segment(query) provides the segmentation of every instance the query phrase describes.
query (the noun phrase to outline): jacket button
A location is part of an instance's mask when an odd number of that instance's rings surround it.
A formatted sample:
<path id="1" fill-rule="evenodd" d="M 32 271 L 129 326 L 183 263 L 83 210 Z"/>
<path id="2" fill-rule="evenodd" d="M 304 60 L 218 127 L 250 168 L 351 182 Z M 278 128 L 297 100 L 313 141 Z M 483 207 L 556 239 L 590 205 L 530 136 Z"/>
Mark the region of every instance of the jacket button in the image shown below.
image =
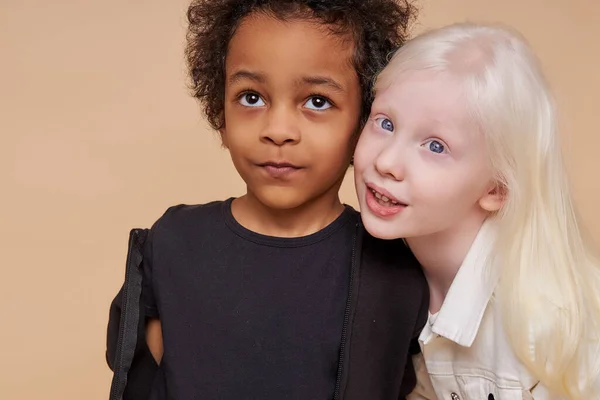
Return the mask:
<path id="1" fill-rule="evenodd" d="M 452 392 L 451 395 L 451 400 L 460 400 L 460 398 L 456 393 Z"/>

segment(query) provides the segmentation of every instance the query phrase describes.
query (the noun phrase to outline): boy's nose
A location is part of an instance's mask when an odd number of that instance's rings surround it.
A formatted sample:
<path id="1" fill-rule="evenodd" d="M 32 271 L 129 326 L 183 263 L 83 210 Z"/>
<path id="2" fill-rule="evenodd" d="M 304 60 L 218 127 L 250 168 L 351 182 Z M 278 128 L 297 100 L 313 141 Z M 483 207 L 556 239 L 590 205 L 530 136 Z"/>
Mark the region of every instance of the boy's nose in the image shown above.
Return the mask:
<path id="1" fill-rule="evenodd" d="M 300 128 L 293 112 L 288 110 L 284 107 L 278 107 L 271 110 L 268 116 L 268 120 L 266 128 L 261 133 L 261 141 L 271 143 L 280 146 L 287 144 L 294 144 L 299 142 L 301 138 Z"/>

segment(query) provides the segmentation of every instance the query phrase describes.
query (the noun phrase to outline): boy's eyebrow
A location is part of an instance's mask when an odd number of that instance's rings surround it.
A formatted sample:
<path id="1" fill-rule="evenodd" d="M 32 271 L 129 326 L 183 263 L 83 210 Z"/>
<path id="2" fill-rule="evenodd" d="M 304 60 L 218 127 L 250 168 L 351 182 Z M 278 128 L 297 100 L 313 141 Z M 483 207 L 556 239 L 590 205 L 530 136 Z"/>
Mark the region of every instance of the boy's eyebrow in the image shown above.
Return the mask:
<path id="1" fill-rule="evenodd" d="M 297 82 L 298 84 L 319 85 L 327 86 L 336 92 L 345 93 L 343 86 L 333 79 L 325 76 L 304 76 Z M 245 79 L 248 79 L 258 83 L 266 83 L 266 77 L 262 73 L 249 71 L 250 70 L 241 69 L 232 74 L 229 79 L 229 83 L 233 84 Z"/>
<path id="2" fill-rule="evenodd" d="M 345 93 L 345 91 L 341 84 L 340 84 L 333 79 L 325 76 L 304 76 L 301 80 L 301 82 L 306 84 L 313 85 L 321 85 L 326 86 L 337 92 Z"/>
<path id="3" fill-rule="evenodd" d="M 266 80 L 263 74 L 241 69 L 235 72 L 229 79 L 229 83 L 232 84 L 244 79 L 248 79 L 254 81 L 258 83 L 265 83 Z"/>

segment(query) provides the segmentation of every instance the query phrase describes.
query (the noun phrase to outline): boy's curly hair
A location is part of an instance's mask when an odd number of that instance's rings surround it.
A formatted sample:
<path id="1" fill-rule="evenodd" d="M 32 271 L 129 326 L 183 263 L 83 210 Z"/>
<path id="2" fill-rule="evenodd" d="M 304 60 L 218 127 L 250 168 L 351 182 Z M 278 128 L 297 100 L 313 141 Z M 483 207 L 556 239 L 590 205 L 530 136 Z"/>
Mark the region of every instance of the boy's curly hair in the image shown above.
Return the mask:
<path id="1" fill-rule="evenodd" d="M 186 57 L 190 74 L 192 93 L 200 102 L 211 126 L 216 130 L 223 128 L 224 123 L 225 61 L 230 40 L 244 17 L 253 12 L 264 12 L 283 20 L 298 18 L 303 19 L 315 19 L 331 27 L 333 33 L 351 35 L 355 44 L 353 63 L 358 75 L 362 92 L 361 127 L 367 119 L 373 99 L 372 86 L 377 73 L 385 66 L 391 53 L 407 40 L 410 24 L 416 15 L 416 9 L 409 0 L 193 0 L 188 9 L 187 16 L 189 23 L 187 35 Z"/>

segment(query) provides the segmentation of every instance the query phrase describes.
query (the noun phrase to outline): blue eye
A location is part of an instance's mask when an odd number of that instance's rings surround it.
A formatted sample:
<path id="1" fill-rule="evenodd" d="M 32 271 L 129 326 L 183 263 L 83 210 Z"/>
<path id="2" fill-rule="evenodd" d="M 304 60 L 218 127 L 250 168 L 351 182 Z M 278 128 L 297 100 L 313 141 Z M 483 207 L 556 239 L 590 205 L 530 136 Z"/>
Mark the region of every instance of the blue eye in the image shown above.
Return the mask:
<path id="1" fill-rule="evenodd" d="M 432 140 L 426 143 L 426 147 L 432 152 L 440 154 L 445 152 L 446 149 L 444 145 L 439 141 L 435 140 Z"/>
<path id="2" fill-rule="evenodd" d="M 252 92 L 248 92 L 241 95 L 239 100 L 240 104 L 246 107 L 260 107 L 265 105 L 264 101 L 262 99 L 258 94 Z"/>
<path id="3" fill-rule="evenodd" d="M 381 128 L 388 131 L 393 132 L 394 130 L 394 125 L 390 119 L 386 118 L 377 118 L 376 121 L 377 125 Z"/>
<path id="4" fill-rule="evenodd" d="M 305 107 L 312 110 L 324 110 L 328 109 L 332 107 L 332 105 L 326 98 L 319 96 L 313 96 L 308 99 L 304 104 Z"/>

